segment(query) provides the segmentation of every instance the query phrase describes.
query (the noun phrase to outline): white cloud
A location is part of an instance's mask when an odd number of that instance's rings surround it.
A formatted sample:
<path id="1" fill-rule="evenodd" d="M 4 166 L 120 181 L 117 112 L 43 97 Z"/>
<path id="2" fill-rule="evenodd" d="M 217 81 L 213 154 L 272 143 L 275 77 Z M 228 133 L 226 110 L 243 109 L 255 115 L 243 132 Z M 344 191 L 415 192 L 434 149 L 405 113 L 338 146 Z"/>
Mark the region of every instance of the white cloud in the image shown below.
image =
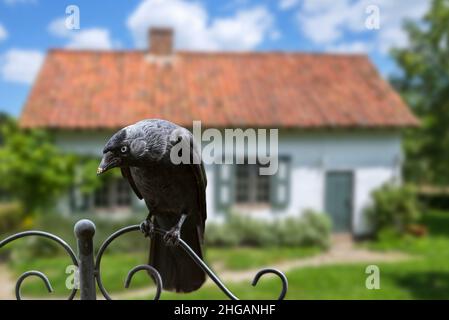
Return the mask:
<path id="1" fill-rule="evenodd" d="M 152 26 L 165 26 L 172 27 L 175 32 L 175 44 L 177 48 L 203 50 L 248 50 L 257 46 L 269 35 L 273 25 L 273 17 L 265 7 L 260 6 L 238 11 L 231 17 L 210 18 L 205 8 L 200 3 L 181 0 L 143 0 L 128 18 L 127 25 L 133 36 L 138 47 L 147 47 L 147 31 Z"/>
<path id="2" fill-rule="evenodd" d="M 47 28 L 48 32 L 54 36 L 67 39 L 68 41 L 66 47 L 70 49 L 84 49 L 103 50 L 107 50 L 113 48 L 113 42 L 110 35 L 109 30 L 102 28 L 89 28 L 78 30 L 71 30 L 67 28 L 65 23 L 65 19 L 64 17 L 58 18 L 51 21 Z"/>
<path id="3" fill-rule="evenodd" d="M 51 34 L 58 37 L 64 38 L 68 38 L 74 30 L 69 30 L 66 26 L 66 18 L 62 17 L 61 18 L 53 19 L 55 20 L 51 21 L 47 28 L 50 34 Z"/>
<path id="4" fill-rule="evenodd" d="M 279 8 L 282 10 L 287 10 L 292 8 L 296 6 L 299 2 L 299 0 L 280 0 L 279 3 Z"/>
<path id="5" fill-rule="evenodd" d="M 44 60 L 44 55 L 41 51 L 31 50 L 11 49 L 0 57 L 0 70 L 3 80 L 10 82 L 25 84 L 29 84 L 32 83 L 40 68 Z"/>
<path id="6" fill-rule="evenodd" d="M 111 38 L 108 30 L 100 28 L 92 28 L 75 32 L 70 38 L 70 42 L 68 43 L 67 48 L 74 49 L 86 49 L 107 50 L 113 47 Z"/>
<path id="7" fill-rule="evenodd" d="M 316 44 L 330 46 L 342 41 L 347 34 L 356 35 L 373 36 L 374 49 L 382 53 L 386 53 L 393 46 L 403 46 L 407 44 L 407 38 L 406 34 L 402 29 L 402 24 L 404 19 L 419 19 L 426 11 L 430 4 L 430 0 L 416 0 L 402 1 L 380 0 L 363 0 L 359 1 L 343 0 L 339 1 L 329 0 L 304 0 L 302 4 L 301 9 L 297 14 L 300 30 L 306 37 Z M 376 30 L 368 30 L 365 26 L 365 21 L 368 16 L 365 9 L 370 5 L 377 5 L 380 11 L 380 29 Z"/>
<path id="8" fill-rule="evenodd" d="M 7 30 L 6 30 L 2 24 L 0 24 L 0 41 L 1 41 L 5 40 L 8 36 Z"/>
<path id="9" fill-rule="evenodd" d="M 365 54 L 369 52 L 371 50 L 372 46 L 368 43 L 359 41 L 355 41 L 355 42 L 344 43 L 332 45 L 326 47 L 326 51 L 336 53 L 361 53 Z"/>

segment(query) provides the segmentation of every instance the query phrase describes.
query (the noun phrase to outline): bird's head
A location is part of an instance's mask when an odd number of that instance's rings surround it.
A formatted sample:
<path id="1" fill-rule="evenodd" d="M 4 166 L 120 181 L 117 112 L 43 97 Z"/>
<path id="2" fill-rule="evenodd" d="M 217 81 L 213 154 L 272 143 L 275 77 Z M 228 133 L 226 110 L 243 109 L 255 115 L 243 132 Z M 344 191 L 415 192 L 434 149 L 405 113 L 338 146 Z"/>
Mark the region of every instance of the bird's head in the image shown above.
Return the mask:
<path id="1" fill-rule="evenodd" d="M 164 153 L 167 145 L 166 141 L 157 129 L 152 122 L 146 120 L 127 127 L 120 130 L 113 135 L 106 144 L 103 150 L 103 156 L 97 171 L 97 175 L 101 174 L 112 168 L 119 167 L 138 167 L 152 161 L 160 159 Z"/>
<path id="2" fill-rule="evenodd" d="M 97 175 L 101 174 L 112 168 L 126 166 L 132 156 L 130 150 L 130 141 L 126 137 L 126 130 L 122 129 L 113 135 L 106 144 L 103 150 L 103 156 L 101 161 L 97 170 Z"/>
<path id="3" fill-rule="evenodd" d="M 180 136 L 188 131 L 185 129 L 174 130 L 170 133 L 166 131 L 175 128 L 173 124 L 165 120 L 153 119 L 146 119 L 138 122 L 116 132 L 109 140 L 104 147 L 103 152 L 103 158 L 97 170 L 98 175 L 110 169 L 118 167 L 136 167 L 145 166 L 153 162 L 160 161 L 166 155 L 171 152 L 168 152 L 173 144 L 179 142 Z"/>

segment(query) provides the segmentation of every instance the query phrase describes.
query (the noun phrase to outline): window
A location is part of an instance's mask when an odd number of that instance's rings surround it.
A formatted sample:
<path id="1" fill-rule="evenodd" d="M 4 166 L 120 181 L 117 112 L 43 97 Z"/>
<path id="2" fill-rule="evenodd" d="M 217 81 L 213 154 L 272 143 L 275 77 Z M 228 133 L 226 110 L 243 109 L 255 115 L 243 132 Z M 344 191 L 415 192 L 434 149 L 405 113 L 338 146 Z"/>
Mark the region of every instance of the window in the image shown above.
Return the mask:
<path id="1" fill-rule="evenodd" d="M 104 184 L 101 188 L 96 191 L 94 195 L 94 204 L 95 208 L 106 208 L 125 207 L 130 206 L 132 201 L 130 188 L 126 180 L 122 179 L 118 179 Z"/>
<path id="2" fill-rule="evenodd" d="M 111 189 L 109 185 L 108 184 L 104 184 L 103 186 L 95 191 L 94 199 L 94 203 L 95 207 L 108 207 L 109 205 L 109 201 L 110 189 Z"/>
<path id="3" fill-rule="evenodd" d="M 129 206 L 131 203 L 131 196 L 129 183 L 123 179 L 117 181 L 117 192 L 116 197 L 117 195 L 117 205 L 120 206 Z"/>
<path id="4" fill-rule="evenodd" d="M 236 166 L 236 204 L 264 204 L 269 203 L 270 199 L 270 175 L 260 175 L 259 171 L 260 165 L 258 164 L 241 164 Z"/>

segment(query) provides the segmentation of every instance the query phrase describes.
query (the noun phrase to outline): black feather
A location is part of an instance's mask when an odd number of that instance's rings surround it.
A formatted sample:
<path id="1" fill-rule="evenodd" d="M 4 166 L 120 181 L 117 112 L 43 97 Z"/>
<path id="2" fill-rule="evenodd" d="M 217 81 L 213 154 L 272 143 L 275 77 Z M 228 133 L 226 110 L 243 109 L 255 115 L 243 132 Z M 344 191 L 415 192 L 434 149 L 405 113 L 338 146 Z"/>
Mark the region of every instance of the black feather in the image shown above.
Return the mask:
<path id="1" fill-rule="evenodd" d="M 121 170 L 122 176 L 127 179 L 130 185 L 137 197 L 141 200 L 143 199 L 143 197 L 137 187 L 132 177 L 129 167 L 122 167 Z"/>
<path id="2" fill-rule="evenodd" d="M 199 257 L 203 257 L 201 246 L 204 238 L 205 222 L 207 218 L 206 203 L 206 191 L 207 179 L 202 161 L 188 164 L 174 164 L 170 159 L 170 151 L 174 143 L 179 143 L 178 135 L 190 144 L 190 153 L 193 158 L 200 159 L 199 151 L 195 147 L 192 134 L 187 130 L 168 121 L 153 119 L 141 121 L 131 126 L 124 128 L 111 138 L 104 149 L 116 147 L 125 142 L 132 146 L 132 142 L 138 139 L 145 142 L 144 152 L 139 152 L 137 158 L 133 158 L 133 153 L 127 156 L 122 167 L 122 174 L 129 182 L 131 187 L 139 198 L 143 198 L 156 226 L 168 231 L 177 224 L 181 215 L 185 214 L 187 217 L 181 229 L 181 237 L 195 252 Z M 180 247 L 168 247 L 160 236 L 156 235 L 151 242 L 149 260 L 149 264 L 153 266 L 161 273 L 164 289 L 180 292 L 188 292 L 198 289 L 204 283 L 206 276 L 204 272 Z"/>

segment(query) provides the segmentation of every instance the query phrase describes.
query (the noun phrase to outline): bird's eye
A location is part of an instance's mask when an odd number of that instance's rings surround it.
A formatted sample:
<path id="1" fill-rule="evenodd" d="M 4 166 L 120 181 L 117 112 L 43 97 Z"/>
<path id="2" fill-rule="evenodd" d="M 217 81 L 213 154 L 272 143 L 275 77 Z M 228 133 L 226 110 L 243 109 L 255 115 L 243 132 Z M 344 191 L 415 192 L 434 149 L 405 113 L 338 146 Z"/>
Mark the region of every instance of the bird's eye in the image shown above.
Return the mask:
<path id="1" fill-rule="evenodd" d="M 123 153 L 126 153 L 128 151 L 128 147 L 126 146 L 122 146 L 120 150 L 122 154 Z"/>

